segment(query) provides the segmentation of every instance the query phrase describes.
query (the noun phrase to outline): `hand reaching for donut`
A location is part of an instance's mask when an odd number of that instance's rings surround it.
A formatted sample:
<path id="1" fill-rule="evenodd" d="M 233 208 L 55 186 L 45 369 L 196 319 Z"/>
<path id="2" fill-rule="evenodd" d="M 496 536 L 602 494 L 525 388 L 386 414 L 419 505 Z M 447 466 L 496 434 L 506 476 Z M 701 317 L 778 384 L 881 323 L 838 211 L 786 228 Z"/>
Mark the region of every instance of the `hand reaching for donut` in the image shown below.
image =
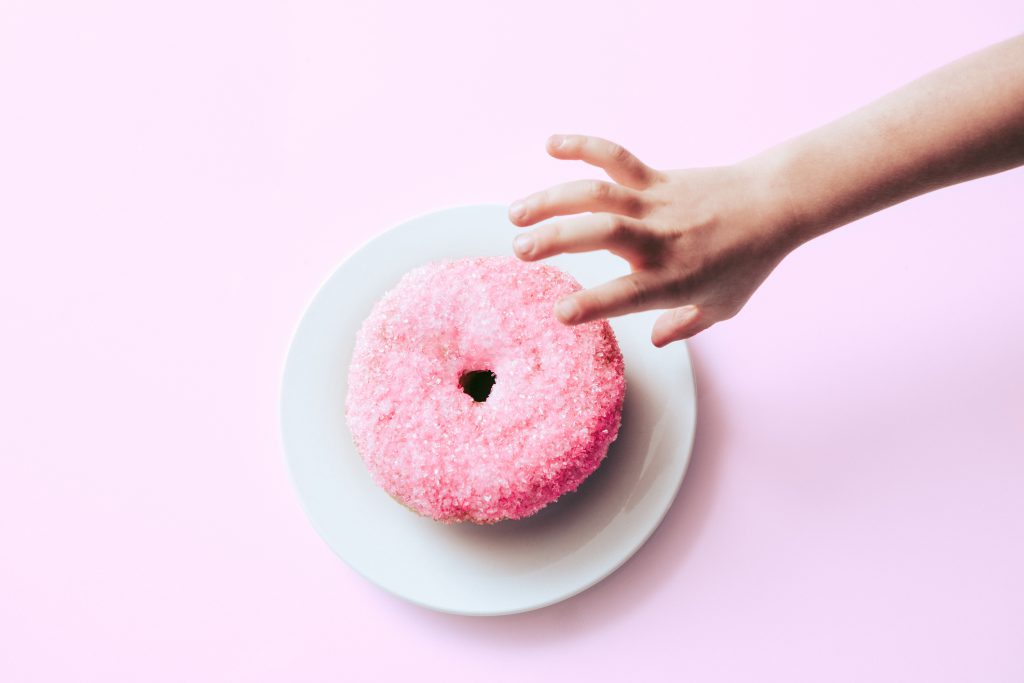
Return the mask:
<path id="1" fill-rule="evenodd" d="M 653 325 L 652 342 L 658 347 L 693 335 L 716 322 L 733 316 L 786 253 L 786 243 L 776 238 L 766 214 L 766 194 L 753 167 L 741 166 L 662 171 L 649 167 L 619 145 L 603 139 L 579 135 L 555 135 L 547 141 L 547 151 L 556 158 L 581 160 L 602 168 L 616 183 L 588 180 L 570 182 L 541 191 L 509 206 L 510 219 L 518 226 L 529 226 L 547 218 L 588 211 L 592 213 L 550 222 L 515 238 L 514 251 L 521 259 L 531 261 L 562 253 L 605 249 L 628 260 L 632 273 L 594 288 L 567 297 L 558 302 L 554 312 L 563 323 L 574 324 L 655 308 L 671 308 Z"/>
<path id="2" fill-rule="evenodd" d="M 1024 164 L 1024 35 L 964 57 L 838 120 L 731 166 L 664 171 L 649 167 L 619 145 L 599 138 L 579 135 L 555 135 L 547 141 L 547 152 L 558 159 L 581 160 L 602 168 L 614 182 L 586 180 L 557 185 L 513 203 L 508 209 L 511 221 L 522 228 L 556 216 L 571 216 L 546 223 L 515 238 L 514 251 L 522 259 L 531 261 L 562 253 L 605 249 L 628 260 L 632 273 L 557 301 L 554 314 L 567 325 L 643 310 L 669 308 L 654 324 L 651 341 L 658 347 L 686 338 L 736 314 L 783 257 L 805 241 L 871 213 L 929 191 Z"/>

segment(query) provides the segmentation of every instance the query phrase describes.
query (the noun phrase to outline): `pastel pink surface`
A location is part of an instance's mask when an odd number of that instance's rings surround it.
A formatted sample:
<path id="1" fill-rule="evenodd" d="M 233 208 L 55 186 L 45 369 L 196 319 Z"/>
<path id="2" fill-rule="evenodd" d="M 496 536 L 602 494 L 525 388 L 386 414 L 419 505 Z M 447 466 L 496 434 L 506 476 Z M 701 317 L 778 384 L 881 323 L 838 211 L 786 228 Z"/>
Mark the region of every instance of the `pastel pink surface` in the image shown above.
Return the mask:
<path id="1" fill-rule="evenodd" d="M 1020 681 L 1024 676 L 1024 420 L 1024 268 L 1024 172 L 1019 170 L 928 195 L 808 244 L 785 261 L 739 315 L 692 343 L 700 403 L 695 454 L 678 500 L 646 547 L 612 577 L 572 600 L 535 613 L 484 621 L 433 614 L 391 598 L 348 569 L 315 534 L 291 489 L 279 444 L 276 395 L 290 334 L 315 289 L 350 251 L 388 225 L 446 205 L 511 200 L 552 183 L 600 174 L 580 164 L 546 159 L 542 143 L 550 132 L 587 132 L 618 139 L 655 167 L 728 163 L 831 119 L 940 63 L 1004 37 L 1024 26 L 1024 3 L 1008 0 L 920 3 L 863 2 L 539 3 L 198 2 L 6 2 L 0 24 L 0 231 L 0 554 L 0 679 L 7 681 L 358 681 L 386 673 L 401 681 L 451 681 L 456 660 L 459 678 L 487 680 L 894 681 Z"/>
<path id="2" fill-rule="evenodd" d="M 621 352 L 607 320 L 567 327 L 554 319 L 554 302 L 582 287 L 572 276 L 548 264 L 522 262 L 514 256 L 435 261 L 407 272 L 377 303 L 359 329 L 347 379 L 346 418 L 356 445 L 373 479 L 398 501 L 417 512 L 440 521 L 489 523 L 527 517 L 572 491 L 598 467 L 618 433 L 626 386 Z M 490 371 L 496 379 L 485 401 L 476 401 L 459 383 L 465 372 Z"/>

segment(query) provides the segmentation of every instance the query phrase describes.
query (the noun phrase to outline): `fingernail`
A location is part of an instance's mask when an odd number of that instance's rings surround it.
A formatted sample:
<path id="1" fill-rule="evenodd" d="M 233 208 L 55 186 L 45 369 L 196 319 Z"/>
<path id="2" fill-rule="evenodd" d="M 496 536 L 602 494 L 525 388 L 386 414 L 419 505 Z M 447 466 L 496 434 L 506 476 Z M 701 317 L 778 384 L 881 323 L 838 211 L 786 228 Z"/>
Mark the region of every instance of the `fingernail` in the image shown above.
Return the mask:
<path id="1" fill-rule="evenodd" d="M 533 252 L 535 240 L 532 235 L 526 234 L 521 234 L 516 237 L 513 242 L 513 247 L 517 254 L 521 256 L 528 256 Z"/>
<path id="2" fill-rule="evenodd" d="M 698 312 L 698 309 L 696 305 L 687 305 L 677 309 L 675 316 L 675 321 L 680 324 L 689 322 L 695 318 Z"/>
<path id="3" fill-rule="evenodd" d="M 555 314 L 563 323 L 570 323 L 574 321 L 578 318 L 580 313 L 579 308 L 575 301 L 567 298 L 559 301 L 555 307 Z"/>
<path id="4" fill-rule="evenodd" d="M 524 216 L 525 218 L 526 210 L 525 204 L 521 201 L 515 201 L 510 206 L 509 213 L 512 218 L 516 220 L 521 220 Z"/>
<path id="5" fill-rule="evenodd" d="M 550 139 L 550 144 L 553 149 L 557 149 L 562 147 L 565 144 L 566 138 L 564 135 L 552 135 Z"/>

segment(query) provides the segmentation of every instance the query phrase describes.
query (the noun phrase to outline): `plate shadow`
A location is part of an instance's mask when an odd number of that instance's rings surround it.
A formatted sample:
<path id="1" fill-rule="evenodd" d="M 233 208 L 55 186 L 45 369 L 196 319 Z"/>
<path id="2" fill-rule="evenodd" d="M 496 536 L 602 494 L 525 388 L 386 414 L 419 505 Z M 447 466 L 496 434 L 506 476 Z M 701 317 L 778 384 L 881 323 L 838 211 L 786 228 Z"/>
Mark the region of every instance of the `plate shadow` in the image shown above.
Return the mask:
<path id="1" fill-rule="evenodd" d="M 702 531 L 712 508 L 724 458 L 729 426 L 724 406 L 702 357 L 700 340 L 688 343 L 697 386 L 697 423 L 695 441 L 688 469 L 674 503 L 647 543 L 621 567 L 596 585 L 569 599 L 535 611 L 496 617 L 472 617 L 440 613 L 412 605 L 393 597 L 387 598 L 403 604 L 411 619 L 422 621 L 425 628 L 447 630 L 454 636 L 472 640 L 491 641 L 499 639 L 503 642 L 524 645 L 550 646 L 551 642 L 575 638 L 585 633 L 604 628 L 638 606 L 654 598 L 664 586 L 678 576 Z M 600 481 L 597 489 L 587 494 L 599 495 Z"/>

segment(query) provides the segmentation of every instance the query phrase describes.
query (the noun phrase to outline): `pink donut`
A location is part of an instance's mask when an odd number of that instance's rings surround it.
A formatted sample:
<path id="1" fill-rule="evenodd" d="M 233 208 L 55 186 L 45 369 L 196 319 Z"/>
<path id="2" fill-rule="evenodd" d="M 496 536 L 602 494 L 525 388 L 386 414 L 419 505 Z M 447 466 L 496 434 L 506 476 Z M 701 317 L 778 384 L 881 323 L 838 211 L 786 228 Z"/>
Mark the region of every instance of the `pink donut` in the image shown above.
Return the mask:
<path id="1" fill-rule="evenodd" d="M 355 443 L 373 479 L 394 498 L 416 512 L 440 521 L 487 523 L 529 516 L 576 487 L 598 467 L 619 430 L 625 387 L 623 358 L 610 325 L 604 320 L 573 326 L 562 325 L 552 314 L 555 301 L 581 287 L 573 277 L 550 265 L 522 262 L 511 256 L 428 263 L 408 272 L 376 304 L 358 332 L 348 375 L 346 418 Z"/>

